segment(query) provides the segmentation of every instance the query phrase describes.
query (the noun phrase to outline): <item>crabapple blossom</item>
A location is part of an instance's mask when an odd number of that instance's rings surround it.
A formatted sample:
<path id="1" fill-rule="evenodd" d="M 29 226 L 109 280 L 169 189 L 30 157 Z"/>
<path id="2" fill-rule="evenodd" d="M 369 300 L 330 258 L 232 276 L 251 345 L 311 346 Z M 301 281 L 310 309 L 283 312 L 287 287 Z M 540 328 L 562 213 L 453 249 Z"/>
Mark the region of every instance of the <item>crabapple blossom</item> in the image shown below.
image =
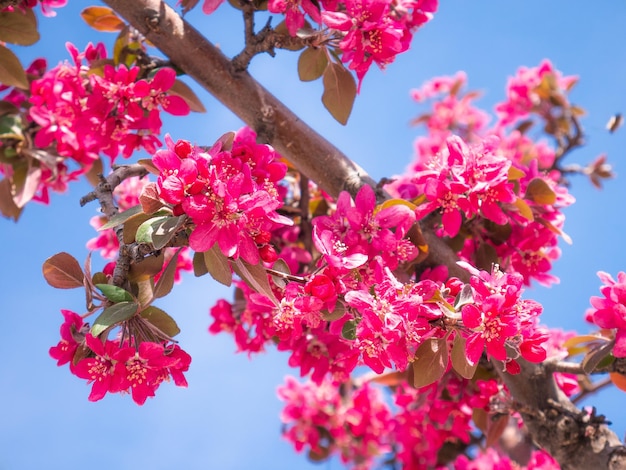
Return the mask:
<path id="1" fill-rule="evenodd" d="M 257 264 L 261 258 L 259 251 L 269 241 L 272 230 L 278 227 L 291 225 L 293 221 L 275 212 L 282 205 L 281 188 L 276 184 L 285 174 L 286 166 L 278 161 L 278 156 L 271 147 L 254 143 L 255 135 L 249 128 L 244 128 L 235 134 L 230 145 L 219 140 L 207 153 L 185 141 L 173 142 L 172 138 L 166 137 L 167 149 L 158 150 L 153 157 L 154 164 L 160 171 L 157 186 L 159 195 L 163 201 L 171 205 L 175 215 L 187 214 L 196 225 L 189 238 L 189 245 L 193 250 L 202 252 L 211 249 L 216 242 L 224 256 L 236 259 L 240 257 L 251 264 Z"/>
<path id="2" fill-rule="evenodd" d="M 602 328 L 614 330 L 615 336 L 615 345 L 613 349 L 614 356 L 619 358 L 626 357 L 626 273 L 619 272 L 615 281 L 609 273 L 599 271 L 598 275 L 603 284 L 600 290 L 603 297 L 594 296 L 590 298 L 592 308 L 587 314 L 587 318 L 593 323 Z"/>

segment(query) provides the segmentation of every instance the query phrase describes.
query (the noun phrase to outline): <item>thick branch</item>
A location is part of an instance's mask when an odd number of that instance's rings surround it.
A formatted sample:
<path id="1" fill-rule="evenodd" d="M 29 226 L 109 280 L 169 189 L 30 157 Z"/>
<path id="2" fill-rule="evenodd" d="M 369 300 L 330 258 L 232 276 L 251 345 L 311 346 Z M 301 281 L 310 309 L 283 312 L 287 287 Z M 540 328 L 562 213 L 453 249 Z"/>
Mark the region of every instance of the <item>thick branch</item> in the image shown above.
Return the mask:
<path id="1" fill-rule="evenodd" d="M 335 147 L 303 122 L 250 76 L 247 72 L 236 72 L 230 61 L 216 48 L 168 6 L 159 0 L 103 0 L 143 34 L 178 66 L 212 94 L 250 126 L 267 137 L 268 142 L 287 158 L 304 174 L 315 181 L 329 194 L 337 196 L 341 190 L 347 190 L 354 195 L 363 184 L 376 185 L 366 173 Z M 535 441 L 556 457 L 565 469 L 582 469 L 597 468 L 626 469 L 626 451 L 617 437 L 601 420 L 577 409 L 562 393 L 555 384 L 551 373 L 542 366 L 521 361 L 522 373 L 515 376 L 503 373 L 503 378 L 515 400 L 520 404 L 520 410 Z M 443 263 L 454 269 L 454 259 L 449 248 L 439 239 L 425 232 L 429 246 L 429 259 Z"/>
<path id="2" fill-rule="evenodd" d="M 501 377 L 516 401 L 524 422 L 536 444 L 545 449 L 558 461 L 564 470 L 604 468 L 613 470 L 626 469 L 626 449 L 618 437 L 610 430 L 602 417 L 598 417 L 576 408 L 557 386 L 551 372 L 542 364 L 532 364 L 520 358 L 518 361 L 522 368 L 521 373 L 514 376 L 501 371 Z"/>

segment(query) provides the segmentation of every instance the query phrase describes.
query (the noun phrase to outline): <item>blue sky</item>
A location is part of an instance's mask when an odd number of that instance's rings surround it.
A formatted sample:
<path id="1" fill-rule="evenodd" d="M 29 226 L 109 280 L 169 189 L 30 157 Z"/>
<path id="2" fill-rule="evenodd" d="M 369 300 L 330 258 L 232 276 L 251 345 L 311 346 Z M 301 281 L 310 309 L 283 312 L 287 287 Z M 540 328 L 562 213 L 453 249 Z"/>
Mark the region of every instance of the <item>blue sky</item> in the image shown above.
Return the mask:
<path id="1" fill-rule="evenodd" d="M 96 404 L 86 401 L 90 389 L 48 357 L 48 348 L 57 343 L 61 307 L 81 311 L 85 303 L 79 290 L 61 291 L 50 288 L 41 277 L 41 263 L 55 252 L 68 251 L 80 260 L 86 258 L 85 242 L 95 234 L 88 223 L 97 208 L 92 204 L 80 209 L 78 199 L 90 189 L 84 184 L 74 184 L 66 194 L 53 196 L 51 206 L 31 205 L 17 224 L 0 219 L 0 239 L 5 248 L 0 276 L 0 326 L 5 336 L 0 344 L 0 396 L 4 405 L 0 411 L 0 469 L 112 468 L 265 469 L 321 468 L 296 455 L 280 437 L 279 404 L 274 391 L 288 371 L 286 356 L 271 352 L 252 359 L 237 354 L 231 337 L 208 335 L 209 309 L 218 297 L 230 298 L 230 291 L 205 278 L 187 277 L 159 306 L 174 315 L 182 330 L 178 340 L 193 357 L 188 390 L 165 384 L 144 407 L 137 407 L 129 397 L 109 396 Z M 596 271 L 626 271 L 624 248 L 626 186 L 619 176 L 626 175 L 626 128 L 610 135 L 603 127 L 611 114 L 626 110 L 626 54 L 624 28 L 626 4 L 621 2 L 574 3 L 565 0 L 516 2 L 444 0 L 437 15 L 414 39 L 412 50 L 401 56 L 384 72 L 372 69 L 366 78 L 347 127 L 337 124 L 320 105 L 321 84 L 297 82 L 296 54 L 280 51 L 277 59 L 259 57 L 254 60 L 250 72 L 311 125 L 377 178 L 401 173 L 410 160 L 416 131 L 407 124 L 420 110 L 409 98 L 409 91 L 431 77 L 466 70 L 471 87 L 485 92 L 479 104 L 488 109 L 502 98 L 506 80 L 521 65 L 534 66 L 547 57 L 564 73 L 581 77 L 570 98 L 589 112 L 583 121 L 589 145 L 570 156 L 569 162 L 585 163 L 606 151 L 619 177 L 598 191 L 582 178 L 576 178 L 571 190 L 578 202 L 566 211 L 566 230 L 575 243 L 563 246 L 563 254 L 554 271 L 562 283 L 549 289 L 539 288 L 528 291 L 526 296 L 540 301 L 545 307 L 544 323 L 587 332 L 582 316 L 599 287 Z M 114 36 L 90 30 L 77 15 L 87 3 L 72 1 L 53 18 L 40 18 L 42 40 L 32 48 L 13 48 L 26 65 L 36 56 L 46 56 L 51 66 L 68 57 L 63 44 L 69 40 L 82 50 L 88 41 L 106 41 L 109 45 Z M 177 137 L 208 145 L 226 131 L 241 127 L 240 121 L 202 90 L 197 91 L 209 112 L 184 118 L 165 120 L 164 130 Z M 225 4 L 210 18 L 194 10 L 187 18 L 231 56 L 241 45 L 242 22 L 237 12 Z M 612 389 L 588 401 L 613 420 L 615 431 L 622 437 L 626 429 L 626 412 L 623 393 Z M 321 465 L 323 469 L 340 467 L 334 463 Z"/>

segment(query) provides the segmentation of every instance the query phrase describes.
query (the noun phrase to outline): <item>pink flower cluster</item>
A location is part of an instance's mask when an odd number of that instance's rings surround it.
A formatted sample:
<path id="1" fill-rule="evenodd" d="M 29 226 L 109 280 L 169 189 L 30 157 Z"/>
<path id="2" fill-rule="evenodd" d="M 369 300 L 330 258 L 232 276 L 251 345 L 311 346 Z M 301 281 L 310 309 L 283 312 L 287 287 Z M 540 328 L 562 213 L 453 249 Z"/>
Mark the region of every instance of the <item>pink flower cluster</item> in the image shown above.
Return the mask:
<path id="1" fill-rule="evenodd" d="M 545 360 L 547 354 L 543 344 L 548 338 L 548 332 L 538 327 L 538 318 L 542 310 L 541 305 L 534 301 L 521 299 L 523 279 L 518 273 L 503 273 L 495 265 L 491 273 L 474 271 L 470 282 L 473 292 L 473 303 L 466 304 L 461 309 L 463 326 L 469 330 L 461 330 L 466 339 L 466 350 L 468 362 L 475 365 L 486 350 L 487 357 L 504 362 L 509 373 L 519 373 L 520 369 L 515 359 L 517 355 L 531 362 L 540 362 Z M 514 357 L 510 357 L 510 350 L 514 351 Z"/>
<path id="2" fill-rule="evenodd" d="M 540 114 L 550 113 L 556 102 L 560 105 L 567 105 L 566 93 L 579 79 L 575 76 L 567 76 L 563 77 L 561 73 L 553 67 L 550 61 L 544 60 L 536 67 L 521 67 L 518 71 L 516 76 L 509 79 L 507 86 L 507 100 L 499 104 L 495 108 L 499 118 L 499 125 L 504 126 L 509 125 L 527 116 L 532 112 Z"/>
<path id="3" fill-rule="evenodd" d="M 342 55 L 342 61 L 349 64 L 349 68 L 355 72 L 359 81 L 359 88 L 363 78 L 373 62 L 383 68 L 394 60 L 397 55 L 408 50 L 414 31 L 431 19 L 438 6 L 438 0 L 325 0 L 318 2 L 307 0 L 268 0 L 268 11 L 285 15 L 285 24 L 290 35 L 295 37 L 298 31 L 305 26 L 307 15 L 315 22 L 329 28 L 328 36 L 332 37 L 339 36 L 338 47 Z M 212 14 L 225 0 L 205 0 L 203 4 L 203 13 Z"/>
<path id="4" fill-rule="evenodd" d="M 382 458 L 394 448 L 395 461 L 407 470 L 430 468 L 437 464 L 439 451 L 445 443 L 468 443 L 472 429 L 472 410 L 477 409 L 489 412 L 491 398 L 500 392 L 495 380 L 470 382 L 448 373 L 440 383 L 417 389 L 400 384 L 395 388 L 393 407 L 388 406 L 377 389 L 367 382 L 360 386 L 346 383 L 341 386 L 325 381 L 318 385 L 310 383 L 300 383 L 291 377 L 286 377 L 286 384 L 278 388 L 278 395 L 285 403 L 281 418 L 285 426 L 283 434 L 298 452 L 308 449 L 309 455 L 320 460 L 338 453 L 343 462 L 354 468 L 363 470 L 375 467 L 375 458 Z"/>
<path id="5" fill-rule="evenodd" d="M 13 11 L 15 7 L 24 10 L 29 9 L 33 9 L 38 4 L 40 5 L 42 12 L 43 16 L 51 17 L 56 16 L 56 12 L 51 9 L 56 8 L 61 8 L 67 4 L 67 0 L 21 0 L 16 7 L 10 6 L 0 10 L 1 11 Z"/>
<path id="6" fill-rule="evenodd" d="M 343 34 L 338 46 L 342 53 L 342 61 L 348 63 L 350 69 L 354 70 L 359 80 L 359 86 L 372 63 L 376 63 L 379 67 L 383 68 L 394 60 L 399 53 L 408 50 L 414 31 L 431 19 L 438 6 L 438 0 L 347 0 L 343 2 L 333 1 L 323 2 L 326 11 L 321 14 L 324 25 Z"/>
<path id="7" fill-rule="evenodd" d="M 139 195 L 150 182 L 147 178 L 132 177 L 125 180 L 114 189 L 114 194 L 119 210 L 124 211 L 129 209 L 139 204 Z M 102 257 L 109 260 L 116 260 L 119 252 L 119 241 L 113 229 L 110 229 L 99 232 L 98 236 L 91 239 L 87 242 L 86 246 L 89 250 L 94 251 L 99 250 Z M 175 282 L 180 282 L 182 272 L 194 270 L 190 250 L 187 246 L 179 251 L 176 268 L 175 277 Z M 99 230 L 108 220 L 102 216 L 95 216 L 90 219 L 90 224 L 94 229 Z M 176 248 L 165 248 L 165 254 L 164 267 L 166 267 L 169 260 L 178 249 Z M 155 282 L 157 281 L 161 273 L 158 273 L 155 277 Z"/>
<path id="8" fill-rule="evenodd" d="M 277 183 L 285 175 L 286 165 L 279 161 L 279 157 L 269 145 L 256 144 L 256 135 L 250 128 L 243 128 L 235 135 L 231 146 L 220 140 L 206 152 L 186 141 L 174 142 L 166 136 L 167 149 L 157 151 L 153 157 L 153 162 L 160 172 L 157 184 L 160 199 L 172 205 L 175 215 L 187 214 L 196 225 L 190 236 L 189 245 L 196 252 L 208 251 L 216 242 L 224 255 L 236 259 L 240 257 L 249 263 L 256 264 L 262 259 L 270 262 L 276 259 L 275 251 L 268 245 L 272 230 L 278 227 L 291 225 L 292 221 L 276 212 L 282 205 L 282 189 Z"/>
<path id="9" fill-rule="evenodd" d="M 139 405 L 143 405 L 148 398 L 155 396 L 156 389 L 165 381 L 169 381 L 171 377 L 176 385 L 186 387 L 187 383 L 183 373 L 187 371 L 192 358 L 177 345 L 143 341 L 136 344 L 125 341 L 102 339 L 92 336 L 89 332 L 89 327 L 80 315 L 67 310 L 61 310 L 65 320 L 60 329 L 61 339 L 58 345 L 50 348 L 50 354 L 59 366 L 69 363 L 70 371 L 79 378 L 86 379 L 92 386 L 89 401 L 98 401 L 108 393 L 130 393 L 134 401 Z"/>
<path id="10" fill-rule="evenodd" d="M 88 45 L 84 52 L 80 52 L 69 42 L 67 46 L 74 64 L 63 63 L 44 73 L 45 61 L 37 60 L 29 67 L 28 72 L 40 77 L 33 80 L 27 97 L 23 92 L 10 91 L 5 99 L 22 108 L 29 119 L 37 126 L 33 144 L 39 149 L 42 173 L 39 184 L 39 200 L 47 202 L 47 189 L 63 191 L 68 181 L 74 180 L 89 170 L 102 153 L 109 156 L 112 162 L 121 153 L 126 159 L 137 149 L 142 147 L 153 153 L 161 143 L 157 137 L 161 130 L 160 109 L 175 115 L 184 115 L 190 112 L 188 104 L 180 97 L 167 94 L 177 77 L 173 69 L 159 69 L 153 77 L 148 79 L 139 79 L 139 67 L 128 69 L 124 66 L 97 65 L 107 57 L 104 45 Z"/>
<path id="11" fill-rule="evenodd" d="M 332 454 L 339 454 L 342 462 L 351 464 L 352 468 L 365 470 L 370 468 L 374 459 L 389 451 L 389 431 L 392 427 L 391 413 L 378 390 L 366 384 L 352 390 L 346 390 L 343 394 L 334 383 L 324 382 L 318 386 L 308 383 L 301 384 L 292 377 L 287 377 L 285 385 L 278 388 L 278 395 L 286 404 L 280 417 L 285 425 L 283 436 L 293 444 L 296 451 L 309 450 L 309 455 L 323 459 Z"/>
<path id="12" fill-rule="evenodd" d="M 587 318 L 593 323 L 601 328 L 614 330 L 615 334 L 615 344 L 613 350 L 613 356 L 621 358 L 626 357 L 626 273 L 619 271 L 616 282 L 610 274 L 603 272 L 598 272 L 598 275 L 603 284 L 600 290 L 604 297 L 599 297 L 595 296 L 590 298 L 592 307 L 587 313 Z"/>
<path id="13" fill-rule="evenodd" d="M 452 307 L 464 284 L 454 277 L 445 283 L 428 279 L 401 282 L 392 271 L 402 262 L 413 259 L 416 247 L 412 245 L 413 252 L 398 248 L 410 242 L 403 237 L 415 220 L 412 210 L 402 203 L 376 208 L 374 191 L 365 186 L 353 201 L 345 192 L 339 197 L 334 214 L 313 219 L 313 239 L 321 256 L 315 273 L 273 288 L 274 300 L 262 293 L 254 292 L 244 283 L 237 284 L 245 302 L 233 304 L 221 300 L 210 311 L 214 321 L 210 328 L 211 333 L 232 332 L 240 351 L 259 352 L 269 340 L 276 342 L 279 350 L 291 351 L 290 364 L 319 384 L 328 373 L 337 381 L 343 381 L 358 365 L 365 365 L 379 374 L 387 368 L 407 369 L 424 341 L 430 338 L 445 338 L 451 342 L 455 331 L 466 339 L 466 356 L 469 364 L 476 364 L 483 353 L 504 363 L 510 372 L 519 371 L 515 359 L 520 356 L 534 362 L 545 359 L 545 349 L 540 345 L 548 338 L 536 323 L 541 307 L 532 301 L 521 300 L 523 278 L 518 274 L 508 274 L 495 267 L 491 273 L 476 270 L 468 266 L 472 273 L 471 289 L 472 298 L 457 310 Z M 412 254 L 403 258 L 402 252 Z"/>
<path id="14" fill-rule="evenodd" d="M 561 182 L 561 174 L 552 168 L 555 161 L 555 150 L 543 141 L 534 141 L 519 129 L 513 129 L 500 120 L 492 129 L 487 126 L 488 115 L 473 104 L 478 93 L 461 91 L 467 79 L 463 72 L 451 77 L 438 77 L 411 93 L 417 101 L 435 98 L 431 111 L 418 117 L 414 122 L 425 125 L 428 134 L 416 140 L 416 158 L 405 173 L 385 188 L 394 194 L 419 204 L 417 211 L 418 219 L 434 213 L 441 215 L 441 235 L 453 238 L 462 258 L 487 269 L 489 262 L 499 262 L 502 269 L 522 274 L 527 285 L 533 279 L 546 286 L 559 281 L 550 272 L 552 262 L 559 258 L 558 238 L 563 232 L 564 217 L 561 210 L 575 201 Z M 527 90 L 540 95 L 541 105 L 530 108 L 508 107 L 520 111 L 512 124 L 531 113 L 539 120 L 555 119 L 558 109 L 568 106 L 566 94 L 574 81 L 573 77 L 562 78 L 547 60 L 539 66 L 519 75 L 509 86 L 519 90 L 523 79 Z"/>
<path id="15" fill-rule="evenodd" d="M 397 409 L 394 413 L 394 425 L 392 429 L 393 441 L 397 448 L 397 459 L 405 470 L 419 470 L 433 467 L 437 464 L 439 451 L 445 443 L 468 443 L 471 436 L 473 410 L 480 410 L 489 413 L 492 398 L 501 392 L 495 380 L 478 380 L 474 382 L 459 378 L 456 374 L 450 373 L 444 376 L 440 382 L 418 389 L 403 385 L 399 386 L 394 395 L 394 402 Z"/>
<path id="16" fill-rule="evenodd" d="M 521 466 L 492 447 L 480 452 L 470 460 L 467 456 L 463 455 L 459 456 L 454 463 L 453 470 L 481 470 L 485 469 L 496 470 L 560 470 L 560 464 L 543 450 L 533 450 L 527 465 Z"/>

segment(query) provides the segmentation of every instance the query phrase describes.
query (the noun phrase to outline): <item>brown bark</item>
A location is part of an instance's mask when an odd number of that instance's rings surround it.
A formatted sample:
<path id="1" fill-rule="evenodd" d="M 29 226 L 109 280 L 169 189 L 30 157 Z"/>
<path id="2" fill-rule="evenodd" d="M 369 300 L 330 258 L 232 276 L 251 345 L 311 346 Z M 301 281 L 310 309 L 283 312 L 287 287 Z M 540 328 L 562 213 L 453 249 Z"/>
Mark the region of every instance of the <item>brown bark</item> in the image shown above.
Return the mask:
<path id="1" fill-rule="evenodd" d="M 335 197 L 343 189 L 355 194 L 363 184 L 375 185 L 367 173 L 301 120 L 257 82 L 246 72 L 236 72 L 230 61 L 213 45 L 166 4 L 158 0 L 103 0 L 143 34 L 173 62 L 261 135 L 302 172 Z M 515 376 L 503 373 L 502 377 L 517 404 L 534 441 L 554 455 L 564 469 L 626 469 L 626 450 L 619 439 L 601 419 L 577 409 L 556 387 L 552 374 L 545 366 L 522 361 L 522 373 Z M 429 262 L 447 264 L 454 274 L 459 272 L 453 253 L 441 240 L 429 233 L 425 233 L 429 246 Z"/>

